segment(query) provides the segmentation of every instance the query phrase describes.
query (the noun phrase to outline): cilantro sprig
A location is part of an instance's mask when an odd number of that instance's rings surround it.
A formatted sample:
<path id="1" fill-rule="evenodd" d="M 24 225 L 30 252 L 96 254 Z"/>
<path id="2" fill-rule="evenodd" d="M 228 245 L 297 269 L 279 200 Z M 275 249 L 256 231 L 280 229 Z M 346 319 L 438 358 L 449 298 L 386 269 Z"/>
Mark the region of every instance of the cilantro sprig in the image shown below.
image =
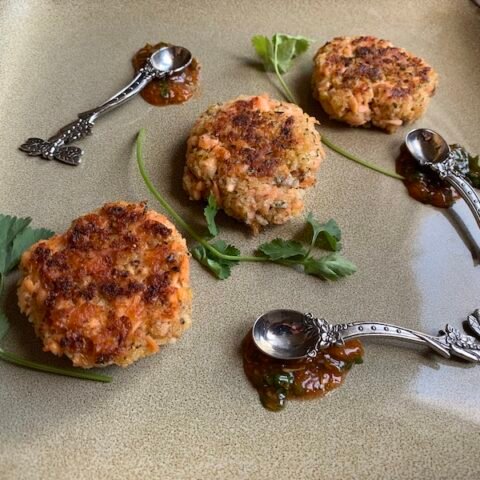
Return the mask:
<path id="1" fill-rule="evenodd" d="M 39 240 L 46 239 L 52 236 L 55 233 L 46 229 L 35 229 L 30 227 L 31 218 L 19 218 L 12 216 L 0 214 L 0 297 L 2 297 L 6 276 L 16 268 L 24 251 Z M 10 363 L 34 370 L 66 376 L 90 380 L 105 382 L 110 382 L 112 377 L 76 370 L 59 368 L 34 362 L 20 357 L 17 355 L 6 351 L 0 347 L 0 359 Z M 9 329 L 10 325 L 6 314 L 0 306 L 0 340 L 4 338 Z"/>
<path id="2" fill-rule="evenodd" d="M 323 224 L 314 219 L 310 212 L 306 217 L 307 224 L 311 227 L 311 238 L 310 242 L 306 247 L 298 241 L 277 239 L 259 246 L 257 250 L 274 262 L 289 266 L 303 269 L 303 272 L 309 275 L 313 275 L 325 280 L 335 280 L 352 274 L 356 272 L 356 267 L 353 263 L 346 259 L 338 252 L 342 248 L 339 242 L 341 238 L 341 231 L 336 222 L 332 219 Z M 336 252 L 318 258 L 311 254 L 314 247 Z"/>
<path id="3" fill-rule="evenodd" d="M 346 259 L 339 253 L 341 233 L 339 228 L 335 221 L 331 220 L 323 224 L 315 220 L 312 214 L 307 215 L 306 220 L 311 229 L 311 240 L 305 245 L 294 240 L 274 239 L 273 241 L 261 244 L 256 250 L 254 255 L 242 255 L 239 249 L 220 239 L 214 239 L 218 234 L 219 230 L 215 220 L 218 208 L 215 198 L 211 193 L 208 199 L 208 203 L 204 210 L 204 215 L 209 235 L 202 236 L 180 216 L 155 187 L 147 174 L 143 158 L 143 148 L 145 136 L 145 131 L 141 128 L 136 141 L 136 154 L 139 171 L 147 188 L 178 226 L 185 230 L 197 243 L 191 250 L 192 256 L 201 264 L 219 279 L 224 280 L 230 276 L 232 268 L 243 262 L 270 262 L 297 269 L 302 271 L 306 274 L 313 275 L 324 280 L 335 280 L 353 274 L 356 270 L 355 265 Z M 313 247 L 336 252 L 318 257 L 312 254 Z"/>
<path id="4" fill-rule="evenodd" d="M 295 58 L 307 51 L 313 40 L 300 36 L 292 36 L 278 33 L 273 35 L 271 40 L 265 36 L 257 35 L 252 38 L 252 43 L 257 53 L 261 58 L 267 71 L 274 71 L 284 91 L 286 98 L 292 103 L 296 103 L 295 99 L 288 86 L 284 80 L 282 75 L 289 71 Z"/>
<path id="5" fill-rule="evenodd" d="M 284 95 L 289 102 L 298 104 L 294 96 L 283 78 L 283 74 L 287 73 L 293 64 L 294 59 L 307 51 L 312 41 L 306 37 L 275 33 L 271 39 L 265 36 L 259 35 L 252 37 L 252 44 L 257 54 L 262 60 L 265 70 L 274 72 L 283 90 Z M 372 170 L 393 178 L 403 180 L 403 177 L 396 173 L 382 168 L 358 157 L 333 143 L 322 134 L 322 142 L 329 148 L 344 157 Z"/>

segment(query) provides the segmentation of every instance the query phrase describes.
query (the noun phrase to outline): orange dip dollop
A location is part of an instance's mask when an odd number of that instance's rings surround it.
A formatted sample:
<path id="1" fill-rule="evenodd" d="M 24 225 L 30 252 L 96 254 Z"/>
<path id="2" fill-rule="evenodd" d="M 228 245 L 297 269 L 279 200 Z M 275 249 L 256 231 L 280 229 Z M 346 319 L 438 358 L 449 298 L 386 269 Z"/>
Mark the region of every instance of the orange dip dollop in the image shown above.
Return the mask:
<path id="1" fill-rule="evenodd" d="M 200 66 L 196 59 L 192 59 L 191 64 L 181 72 L 163 79 L 154 79 L 142 90 L 141 95 L 147 102 L 153 105 L 160 106 L 183 103 L 190 99 L 196 91 L 198 86 L 200 70 Z M 172 44 L 161 42 L 154 45 L 147 44 L 136 53 L 132 59 L 132 63 L 136 73 L 144 66 L 147 60 L 154 52 L 162 47 L 169 46 Z"/>
<path id="2" fill-rule="evenodd" d="M 343 346 L 333 346 L 319 352 L 316 357 L 287 361 L 274 359 L 260 351 L 255 344 L 250 331 L 243 340 L 242 345 L 243 363 L 246 376 L 259 393 L 260 399 L 264 407 L 273 411 L 281 410 L 284 406 L 287 399 L 307 399 L 324 396 L 328 392 L 340 386 L 352 365 L 362 363 L 363 347 L 359 340 L 347 340 Z"/>

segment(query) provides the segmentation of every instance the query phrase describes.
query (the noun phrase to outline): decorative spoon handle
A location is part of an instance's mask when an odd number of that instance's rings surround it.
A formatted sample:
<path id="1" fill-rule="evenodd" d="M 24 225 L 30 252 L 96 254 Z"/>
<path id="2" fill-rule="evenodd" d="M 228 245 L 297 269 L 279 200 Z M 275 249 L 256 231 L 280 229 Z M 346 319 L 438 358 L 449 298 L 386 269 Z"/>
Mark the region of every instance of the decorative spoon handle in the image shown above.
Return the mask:
<path id="1" fill-rule="evenodd" d="M 444 179 L 459 193 L 459 195 L 463 198 L 470 209 L 480 228 L 480 199 L 474 189 L 470 185 L 468 181 L 461 175 L 451 172 L 450 172 L 445 175 Z"/>
<path id="2" fill-rule="evenodd" d="M 148 60 L 146 64 L 129 84 L 108 100 L 98 107 L 82 113 L 78 115 L 78 119 L 61 128 L 57 133 L 46 141 L 39 138 L 30 138 L 18 148 L 30 156 L 40 156 L 48 161 L 54 159 L 67 164 L 76 166 L 80 163 L 83 152 L 79 147 L 65 145 L 89 135 L 96 120 L 99 116 L 123 104 L 141 91 L 153 78 L 165 76 L 165 73 L 158 72 Z"/>
<path id="3" fill-rule="evenodd" d="M 480 343 L 476 342 L 475 338 L 464 334 L 459 330 L 447 324 L 444 330 L 440 330 L 438 337 L 430 335 L 406 328 L 379 322 L 357 322 L 333 325 L 322 319 L 315 318 L 312 314 L 305 314 L 306 327 L 318 340 L 315 345 L 307 354 L 315 357 L 319 350 L 335 344 L 342 344 L 347 339 L 359 337 L 387 337 L 425 345 L 446 358 L 458 357 L 471 362 L 480 362 Z M 476 310 L 467 319 L 469 326 L 476 336 L 480 337 L 480 310 Z"/>
<path id="4" fill-rule="evenodd" d="M 455 169 L 453 157 L 450 155 L 447 159 L 442 162 L 436 163 L 428 163 L 428 166 L 440 176 L 440 178 L 448 182 L 458 193 L 465 201 L 472 212 L 480 228 L 480 199 L 475 191 L 471 186 L 462 173 Z"/>

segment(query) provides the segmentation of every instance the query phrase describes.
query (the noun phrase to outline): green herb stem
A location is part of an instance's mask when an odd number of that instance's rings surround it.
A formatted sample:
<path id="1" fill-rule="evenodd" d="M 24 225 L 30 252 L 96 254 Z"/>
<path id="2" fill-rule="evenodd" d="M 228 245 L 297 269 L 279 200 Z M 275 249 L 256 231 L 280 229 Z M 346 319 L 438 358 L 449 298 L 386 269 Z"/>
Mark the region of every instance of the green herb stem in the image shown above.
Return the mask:
<path id="1" fill-rule="evenodd" d="M 145 130 L 142 128 L 138 134 L 136 144 L 136 151 L 137 163 L 142 177 L 148 189 L 166 211 L 175 219 L 176 223 L 182 227 L 192 238 L 202 245 L 214 255 L 222 259 L 232 261 L 241 261 L 262 262 L 269 261 L 266 258 L 254 256 L 233 256 L 224 254 L 220 252 L 211 245 L 200 235 L 183 219 L 157 190 L 151 181 L 146 171 L 143 156 L 143 147 L 145 134 Z"/>
<path id="2" fill-rule="evenodd" d="M 284 94 L 289 102 L 297 104 L 297 103 L 293 95 L 288 86 L 284 80 L 278 68 L 278 42 L 275 36 L 274 55 L 274 60 L 273 64 L 274 66 L 275 72 L 280 83 L 284 90 Z"/>
<path id="3" fill-rule="evenodd" d="M 366 161 L 338 146 L 332 142 L 322 134 L 321 139 L 322 143 L 332 150 L 340 155 L 361 165 L 372 170 L 395 179 L 404 180 L 404 177 L 396 173 L 378 166 Z M 276 62 L 274 66 L 277 77 L 280 83 L 283 88 L 286 99 L 292 103 L 298 104 L 279 71 Z"/>
<path id="4" fill-rule="evenodd" d="M 24 359 L 14 354 L 7 352 L 0 348 L 0 359 L 13 364 L 38 371 L 87 380 L 109 383 L 112 381 L 112 377 L 100 374 L 86 372 L 59 368 L 42 364 Z"/>
<path id="5" fill-rule="evenodd" d="M 146 130 L 141 129 L 137 137 L 136 144 L 137 163 L 142 177 L 148 189 L 179 226 L 183 227 L 198 244 L 192 250 L 192 254 L 199 262 L 210 270 L 220 279 L 228 278 L 232 267 L 240 262 L 269 262 L 290 267 L 301 266 L 306 274 L 313 275 L 326 280 L 334 280 L 354 273 L 356 268 L 352 263 L 337 254 L 332 254 L 318 259 L 310 256 L 311 246 L 308 253 L 301 244 L 295 241 L 288 241 L 277 239 L 259 246 L 255 256 L 241 256 L 239 250 L 220 239 L 212 244 L 194 230 L 174 209 L 157 190 L 147 174 L 143 158 L 143 144 Z M 342 235 L 337 224 L 332 220 L 323 225 L 316 221 L 311 216 L 307 216 L 307 220 L 312 227 L 313 232 L 312 247 L 320 235 L 324 236 L 328 245 L 320 248 L 335 250 Z M 217 208 L 214 199 L 209 199 L 208 212 L 204 212 L 210 232 L 216 224 L 214 220 Z"/>
<path id="6" fill-rule="evenodd" d="M 362 159 L 350 153 L 342 148 L 338 146 L 333 143 L 322 134 L 322 141 L 327 147 L 346 158 L 351 160 L 365 167 L 395 179 L 404 180 L 404 177 L 394 172 L 384 169 Z"/>

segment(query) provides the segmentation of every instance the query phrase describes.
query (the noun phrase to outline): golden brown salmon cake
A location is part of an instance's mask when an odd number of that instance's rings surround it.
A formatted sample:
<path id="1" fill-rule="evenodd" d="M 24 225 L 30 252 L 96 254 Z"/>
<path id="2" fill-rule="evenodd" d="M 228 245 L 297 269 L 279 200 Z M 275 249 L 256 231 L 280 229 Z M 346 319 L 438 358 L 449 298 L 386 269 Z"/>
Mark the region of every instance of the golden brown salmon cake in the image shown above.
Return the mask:
<path id="1" fill-rule="evenodd" d="M 312 82 L 314 96 L 321 104 L 323 108 L 331 117 L 355 126 L 372 124 L 391 133 L 404 124 L 412 122 L 424 114 L 438 83 L 437 73 L 422 59 L 401 48 L 395 47 L 388 41 L 369 36 L 337 37 L 320 48 L 315 55 Z"/>
<path id="2" fill-rule="evenodd" d="M 246 223 L 256 234 L 260 227 L 270 224 L 281 224 L 303 211 L 303 197 L 305 189 L 314 185 L 316 180 L 315 175 L 325 154 L 321 144 L 321 138 L 315 127 L 317 121 L 306 114 L 296 105 L 271 99 L 266 95 L 256 96 L 242 96 L 228 102 L 210 107 L 196 122 L 188 140 L 183 185 L 192 200 L 208 199 L 210 192 L 214 194 L 218 204 L 228 214 Z"/>
<path id="3" fill-rule="evenodd" d="M 44 345 L 44 350 L 59 356 L 64 355 L 70 358 L 75 366 L 87 368 L 114 364 L 126 366 L 142 357 L 157 352 L 160 345 L 174 342 L 190 325 L 191 291 L 189 285 L 189 255 L 185 241 L 173 225 L 163 216 L 153 211 L 147 211 L 145 202 L 136 204 L 118 202 L 106 204 L 98 210 L 78 218 L 65 233 L 37 243 L 23 254 L 21 262 L 22 279 L 18 291 L 20 310 L 28 316 Z"/>

